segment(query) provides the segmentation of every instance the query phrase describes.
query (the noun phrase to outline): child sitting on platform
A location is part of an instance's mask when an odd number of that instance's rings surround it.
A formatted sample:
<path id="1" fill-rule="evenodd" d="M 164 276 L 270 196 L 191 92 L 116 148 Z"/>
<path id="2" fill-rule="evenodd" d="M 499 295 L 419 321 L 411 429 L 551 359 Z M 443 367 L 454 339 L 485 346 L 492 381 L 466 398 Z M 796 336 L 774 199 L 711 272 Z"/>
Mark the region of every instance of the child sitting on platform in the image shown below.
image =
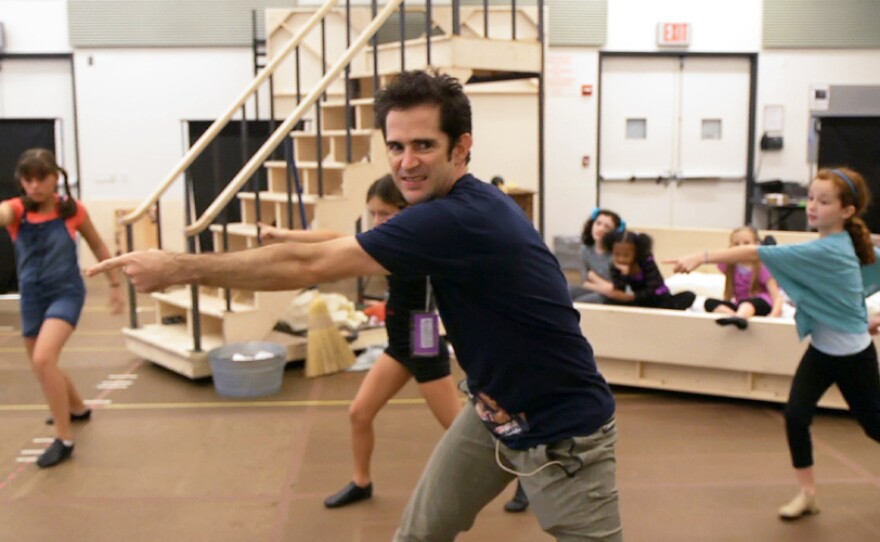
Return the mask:
<path id="1" fill-rule="evenodd" d="M 733 325 L 742 330 L 747 329 L 749 317 L 756 316 L 781 316 L 784 300 L 777 282 L 766 268 L 759 260 L 750 265 L 718 263 L 718 268 L 726 276 L 724 295 L 724 299 L 707 298 L 705 305 L 705 311 L 724 315 L 716 321 L 719 325 Z M 733 230 L 730 237 L 730 247 L 762 244 L 757 231 L 752 226 L 742 226 Z"/>
<path id="2" fill-rule="evenodd" d="M 697 296 L 689 290 L 672 295 L 667 287 L 651 252 L 653 241 L 649 235 L 636 233 L 628 230 L 609 233 L 603 240 L 607 251 L 612 254 L 611 283 L 602 293 L 609 299 L 605 302 L 609 304 L 680 310 L 687 310 L 693 303 Z"/>

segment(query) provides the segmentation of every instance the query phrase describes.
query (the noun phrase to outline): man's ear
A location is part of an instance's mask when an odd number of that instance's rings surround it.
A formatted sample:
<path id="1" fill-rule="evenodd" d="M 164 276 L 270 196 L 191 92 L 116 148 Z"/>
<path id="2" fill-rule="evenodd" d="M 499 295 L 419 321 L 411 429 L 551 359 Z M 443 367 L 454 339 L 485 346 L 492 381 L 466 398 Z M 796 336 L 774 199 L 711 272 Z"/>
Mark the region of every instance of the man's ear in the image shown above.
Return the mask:
<path id="1" fill-rule="evenodd" d="M 453 149 L 453 161 L 456 165 L 465 163 L 473 144 L 473 139 L 471 133 L 465 133 L 459 137 Z"/>

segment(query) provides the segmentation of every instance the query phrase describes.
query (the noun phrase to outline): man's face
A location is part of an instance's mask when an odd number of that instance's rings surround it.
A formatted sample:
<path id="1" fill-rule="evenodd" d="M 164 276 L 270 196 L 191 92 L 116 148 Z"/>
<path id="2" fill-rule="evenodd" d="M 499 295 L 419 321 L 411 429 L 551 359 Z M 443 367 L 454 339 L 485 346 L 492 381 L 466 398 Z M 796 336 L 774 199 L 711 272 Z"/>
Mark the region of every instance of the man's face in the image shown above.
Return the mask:
<path id="1" fill-rule="evenodd" d="M 395 183 L 409 204 L 414 204 L 445 196 L 451 189 L 456 180 L 466 173 L 465 158 L 470 149 L 471 139 L 470 133 L 462 135 L 450 154 L 450 139 L 441 129 L 441 118 L 439 105 L 420 105 L 407 109 L 392 109 L 386 117 L 386 146 Z"/>

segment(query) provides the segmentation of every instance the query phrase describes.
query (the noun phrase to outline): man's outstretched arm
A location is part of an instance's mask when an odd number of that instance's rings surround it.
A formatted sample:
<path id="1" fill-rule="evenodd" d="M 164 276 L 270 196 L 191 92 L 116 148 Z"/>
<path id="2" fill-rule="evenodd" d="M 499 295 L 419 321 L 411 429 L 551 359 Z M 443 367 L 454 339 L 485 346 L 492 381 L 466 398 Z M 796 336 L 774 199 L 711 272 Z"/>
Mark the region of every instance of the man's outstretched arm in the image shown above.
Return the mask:
<path id="1" fill-rule="evenodd" d="M 150 292 L 160 290 L 172 285 L 196 283 L 201 285 L 264 291 L 297 289 L 349 277 L 389 273 L 382 266 L 366 253 L 354 237 L 350 236 L 325 242 L 312 244 L 287 243 L 271 245 L 243 251 L 195 255 L 172 253 L 156 250 L 129 253 L 103 261 L 87 271 L 88 277 L 119 267 L 129 278 L 139 292 Z"/>

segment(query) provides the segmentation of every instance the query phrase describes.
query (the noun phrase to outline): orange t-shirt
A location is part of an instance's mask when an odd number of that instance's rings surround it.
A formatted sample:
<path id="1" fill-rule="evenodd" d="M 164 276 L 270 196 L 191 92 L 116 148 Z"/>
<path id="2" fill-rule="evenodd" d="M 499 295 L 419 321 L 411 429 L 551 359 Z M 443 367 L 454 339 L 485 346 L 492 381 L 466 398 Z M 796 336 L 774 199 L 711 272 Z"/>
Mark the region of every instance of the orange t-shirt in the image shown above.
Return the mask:
<path id="1" fill-rule="evenodd" d="M 21 222 L 25 212 L 25 206 L 22 198 L 17 197 L 4 201 L 11 205 L 15 214 L 15 219 L 7 228 L 13 240 L 17 239 Z M 76 235 L 79 227 L 84 223 L 88 216 L 88 212 L 82 202 L 77 201 L 77 211 L 74 216 L 66 219 L 66 224 L 68 231 L 73 239 L 76 240 Z M 52 212 L 47 214 L 34 212 L 28 212 L 27 217 L 28 221 L 35 224 L 47 222 L 59 218 L 59 213 L 56 207 Z"/>

